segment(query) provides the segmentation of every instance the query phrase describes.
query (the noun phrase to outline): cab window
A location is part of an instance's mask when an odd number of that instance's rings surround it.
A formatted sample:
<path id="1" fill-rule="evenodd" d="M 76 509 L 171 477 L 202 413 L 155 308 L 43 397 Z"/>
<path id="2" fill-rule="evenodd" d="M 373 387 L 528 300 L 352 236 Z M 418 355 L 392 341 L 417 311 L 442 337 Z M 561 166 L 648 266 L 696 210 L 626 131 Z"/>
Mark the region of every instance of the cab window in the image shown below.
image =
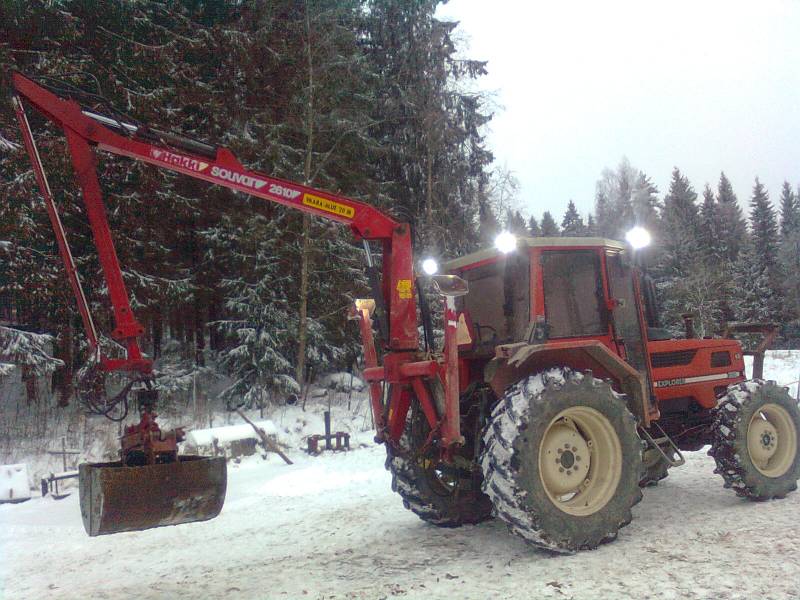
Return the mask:
<path id="1" fill-rule="evenodd" d="M 544 291 L 545 312 L 548 329 L 548 336 L 552 338 L 601 335 L 607 333 L 608 327 L 602 284 L 600 256 L 596 253 L 591 251 L 543 251 L 542 256 L 542 272 Z"/>
<path id="2" fill-rule="evenodd" d="M 478 344 L 493 344 L 523 340 L 530 319 L 530 260 L 527 253 L 517 252 L 502 258 L 495 263 L 464 270 L 461 276 L 469 283 L 469 293 L 461 299 L 459 309 L 467 311 L 474 327 Z"/>

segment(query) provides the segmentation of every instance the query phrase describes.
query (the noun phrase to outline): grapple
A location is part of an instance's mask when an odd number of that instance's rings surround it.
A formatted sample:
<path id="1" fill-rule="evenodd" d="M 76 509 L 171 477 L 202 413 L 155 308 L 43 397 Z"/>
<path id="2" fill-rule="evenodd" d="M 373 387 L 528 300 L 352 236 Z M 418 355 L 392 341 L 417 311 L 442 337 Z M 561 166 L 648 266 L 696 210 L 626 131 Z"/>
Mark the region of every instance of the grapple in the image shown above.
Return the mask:
<path id="1" fill-rule="evenodd" d="M 79 466 L 80 503 L 83 522 L 86 532 L 93 536 L 208 520 L 217 516 L 222 509 L 226 491 L 226 463 L 224 457 L 180 456 L 176 462 L 127 467 L 123 461 L 104 463 L 86 463 Z"/>
<path id="2" fill-rule="evenodd" d="M 225 500 L 227 477 L 225 457 L 179 456 L 176 445 L 185 437 L 182 428 L 163 432 L 156 423 L 156 415 L 153 411 L 156 395 L 156 390 L 145 389 L 138 392 L 140 420 L 138 424 L 126 427 L 122 440 L 121 461 L 101 463 L 86 463 L 79 466 L 79 480 L 81 513 L 86 533 L 93 536 L 208 520 L 218 516 Z"/>

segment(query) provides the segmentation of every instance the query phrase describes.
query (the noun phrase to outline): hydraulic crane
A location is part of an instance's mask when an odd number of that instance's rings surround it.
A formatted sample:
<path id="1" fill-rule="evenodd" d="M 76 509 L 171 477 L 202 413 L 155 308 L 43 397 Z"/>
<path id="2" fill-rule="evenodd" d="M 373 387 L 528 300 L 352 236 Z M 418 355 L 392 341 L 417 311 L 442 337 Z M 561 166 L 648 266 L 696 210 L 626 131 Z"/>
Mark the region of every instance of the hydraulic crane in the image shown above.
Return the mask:
<path id="1" fill-rule="evenodd" d="M 81 465 L 81 506 L 86 530 L 93 535 L 209 519 L 219 514 L 226 493 L 225 459 L 178 455 L 182 431 L 162 432 L 156 422 L 153 365 L 138 344 L 144 329 L 133 315 L 109 228 L 96 169 L 96 150 L 123 156 L 346 225 L 364 245 L 372 297 L 356 301 L 351 316 L 359 321 L 377 442 L 385 443 L 393 489 L 401 495 L 405 506 L 427 521 L 446 528 L 481 521 L 496 513 L 513 532 L 535 546 L 565 553 L 610 542 L 631 519 L 631 507 L 642 498 L 640 486 L 656 483 L 683 462 L 681 450 L 698 450 L 708 443 L 725 483 L 739 495 L 758 500 L 779 498 L 796 489 L 800 473 L 800 408 L 784 389 L 759 378 L 746 381 L 742 345 L 729 337 L 696 339 L 688 323 L 684 340 L 659 327 L 652 285 L 631 260 L 631 247 L 603 238 L 502 238 L 497 250 L 484 250 L 450 261 L 445 275 L 431 275 L 432 283 L 443 299 L 444 345 L 439 352 L 418 342 L 418 305 L 426 339 L 432 338 L 423 295 L 417 292 L 410 227 L 365 203 L 247 170 L 229 150 L 135 122 L 103 103 L 105 110 L 81 104 L 79 95 L 14 72 L 11 76 L 14 108 L 87 334 L 97 383 L 82 395 L 92 410 L 106 414 L 136 385 L 141 421 L 126 428 L 119 462 Z M 107 285 L 115 323 L 111 336 L 126 349 L 124 358 L 105 357 L 27 119 L 24 102 L 63 130 Z M 104 397 L 103 373 L 128 372 L 132 382 L 115 398 Z M 725 330 L 775 334 L 774 329 L 743 325 Z M 371 255 L 370 243 L 382 245 L 380 272 Z M 375 343 L 373 320 L 381 336 Z"/>

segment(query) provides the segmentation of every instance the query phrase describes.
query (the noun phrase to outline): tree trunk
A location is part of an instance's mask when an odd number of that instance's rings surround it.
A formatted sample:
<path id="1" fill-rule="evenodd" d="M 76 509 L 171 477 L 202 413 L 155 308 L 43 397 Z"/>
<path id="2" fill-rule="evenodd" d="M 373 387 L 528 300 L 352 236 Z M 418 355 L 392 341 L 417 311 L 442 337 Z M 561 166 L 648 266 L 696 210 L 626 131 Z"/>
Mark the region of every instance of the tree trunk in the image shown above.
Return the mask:
<path id="1" fill-rule="evenodd" d="M 302 221 L 302 239 L 299 302 L 298 347 L 296 365 L 296 380 L 301 389 L 305 380 L 307 335 L 308 326 L 307 319 L 309 274 L 309 261 L 311 249 L 309 232 L 311 224 L 309 215 L 304 214 Z M 314 137 L 313 119 L 314 113 L 314 77 L 311 40 L 311 27 L 308 3 L 306 1 L 306 41 L 308 76 L 308 98 L 306 108 L 306 131 L 307 137 L 306 152 L 304 164 L 304 183 L 310 186 Z"/>
<path id="2" fill-rule="evenodd" d="M 298 347 L 298 351 L 296 365 L 296 379 L 301 388 L 304 384 L 305 378 L 306 361 L 307 329 L 308 325 L 307 321 L 309 270 L 310 238 L 309 240 L 310 218 L 307 214 L 303 216 L 301 263 L 299 302 Z"/>

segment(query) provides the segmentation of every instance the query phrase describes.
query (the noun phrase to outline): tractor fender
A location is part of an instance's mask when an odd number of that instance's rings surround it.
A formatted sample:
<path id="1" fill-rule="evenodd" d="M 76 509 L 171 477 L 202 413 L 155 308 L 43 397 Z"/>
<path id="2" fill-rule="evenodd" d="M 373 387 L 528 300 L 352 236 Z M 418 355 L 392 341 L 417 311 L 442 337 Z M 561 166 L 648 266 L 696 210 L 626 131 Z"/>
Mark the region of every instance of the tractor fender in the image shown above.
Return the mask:
<path id="1" fill-rule="evenodd" d="M 566 366 L 578 371 L 591 370 L 595 377 L 611 379 L 615 390 L 627 395 L 629 409 L 644 426 L 648 426 L 651 419 L 658 417 L 648 410 L 648 398 L 649 392 L 646 379 L 635 369 L 597 340 L 582 340 L 576 341 L 552 342 L 540 344 L 516 343 L 497 346 L 495 356 L 487 365 L 484 371 L 484 379 L 498 397 L 502 397 L 508 387 L 528 376 L 552 367 Z"/>

